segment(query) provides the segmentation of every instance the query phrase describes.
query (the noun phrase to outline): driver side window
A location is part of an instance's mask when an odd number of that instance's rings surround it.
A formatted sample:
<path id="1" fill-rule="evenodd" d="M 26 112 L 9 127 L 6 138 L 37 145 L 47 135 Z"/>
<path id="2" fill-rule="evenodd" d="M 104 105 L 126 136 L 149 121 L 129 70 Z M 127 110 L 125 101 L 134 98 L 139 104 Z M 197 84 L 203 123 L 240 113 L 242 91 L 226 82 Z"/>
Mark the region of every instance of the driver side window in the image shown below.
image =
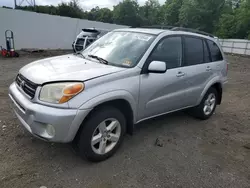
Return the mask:
<path id="1" fill-rule="evenodd" d="M 149 58 L 150 62 L 153 61 L 161 61 L 166 62 L 167 69 L 173 69 L 181 66 L 182 56 L 182 42 L 181 37 L 177 36 L 179 37 L 169 37 L 162 40 L 158 43 L 156 47 L 151 54 Z"/>

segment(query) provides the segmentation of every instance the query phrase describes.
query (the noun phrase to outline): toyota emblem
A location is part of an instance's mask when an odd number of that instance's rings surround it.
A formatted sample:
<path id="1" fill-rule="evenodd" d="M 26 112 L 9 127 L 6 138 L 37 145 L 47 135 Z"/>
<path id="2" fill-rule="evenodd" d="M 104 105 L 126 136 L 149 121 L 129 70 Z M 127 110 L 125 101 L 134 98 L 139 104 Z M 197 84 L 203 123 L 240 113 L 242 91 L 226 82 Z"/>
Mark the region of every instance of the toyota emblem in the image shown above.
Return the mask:
<path id="1" fill-rule="evenodd" d="M 25 81 L 22 81 L 20 85 L 22 89 L 23 87 L 24 89 L 25 83 Z"/>

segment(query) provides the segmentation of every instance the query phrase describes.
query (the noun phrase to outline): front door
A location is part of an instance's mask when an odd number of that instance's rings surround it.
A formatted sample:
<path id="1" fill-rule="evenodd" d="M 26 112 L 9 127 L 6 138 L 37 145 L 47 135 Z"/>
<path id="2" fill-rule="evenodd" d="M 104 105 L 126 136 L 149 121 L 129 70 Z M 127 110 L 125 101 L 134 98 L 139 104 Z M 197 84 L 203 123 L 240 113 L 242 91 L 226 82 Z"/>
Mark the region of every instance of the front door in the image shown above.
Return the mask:
<path id="1" fill-rule="evenodd" d="M 166 62 L 167 70 L 165 73 L 144 73 L 140 75 L 140 92 L 138 114 L 138 120 L 139 120 L 159 115 L 164 113 L 174 111 L 186 107 L 188 103 L 188 100 L 186 95 L 186 91 L 188 88 L 188 86 L 186 78 L 186 74 L 181 66 L 182 60 L 182 38 L 179 36 L 173 36 L 171 37 L 167 37 L 163 39 L 158 43 L 146 62 L 145 61 L 145 65 L 147 65 L 153 61 L 162 61 Z"/>

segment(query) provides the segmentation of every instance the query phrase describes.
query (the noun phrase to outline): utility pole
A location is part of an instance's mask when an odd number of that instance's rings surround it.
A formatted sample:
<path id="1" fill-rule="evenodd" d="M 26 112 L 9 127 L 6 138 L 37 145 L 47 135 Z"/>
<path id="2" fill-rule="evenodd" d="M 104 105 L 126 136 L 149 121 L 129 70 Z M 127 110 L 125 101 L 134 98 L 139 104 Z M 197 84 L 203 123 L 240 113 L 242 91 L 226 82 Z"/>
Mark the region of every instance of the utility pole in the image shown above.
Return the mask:
<path id="1" fill-rule="evenodd" d="M 36 4 L 35 0 L 33 0 L 34 2 L 33 1 L 34 7 L 35 12 L 36 10 Z"/>
<path id="2" fill-rule="evenodd" d="M 14 0 L 14 7 L 16 10 L 17 6 L 16 0 Z"/>

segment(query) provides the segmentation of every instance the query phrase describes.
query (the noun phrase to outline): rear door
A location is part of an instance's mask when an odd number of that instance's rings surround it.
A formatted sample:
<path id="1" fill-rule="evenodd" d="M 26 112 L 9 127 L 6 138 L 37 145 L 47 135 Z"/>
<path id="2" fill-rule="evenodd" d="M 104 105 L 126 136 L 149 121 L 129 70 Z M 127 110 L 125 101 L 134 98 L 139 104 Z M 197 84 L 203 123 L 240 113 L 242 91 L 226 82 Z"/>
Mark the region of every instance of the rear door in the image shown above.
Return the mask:
<path id="1" fill-rule="evenodd" d="M 210 64 L 211 58 L 206 42 L 203 38 L 199 37 L 191 36 L 184 36 L 184 53 L 183 70 L 186 74 L 188 86 L 187 94 L 188 98 L 188 106 L 193 106 L 197 105 L 197 101 L 198 101 L 202 92 L 205 87 L 207 82 L 211 79 L 213 73 L 212 72 L 213 66 Z"/>

